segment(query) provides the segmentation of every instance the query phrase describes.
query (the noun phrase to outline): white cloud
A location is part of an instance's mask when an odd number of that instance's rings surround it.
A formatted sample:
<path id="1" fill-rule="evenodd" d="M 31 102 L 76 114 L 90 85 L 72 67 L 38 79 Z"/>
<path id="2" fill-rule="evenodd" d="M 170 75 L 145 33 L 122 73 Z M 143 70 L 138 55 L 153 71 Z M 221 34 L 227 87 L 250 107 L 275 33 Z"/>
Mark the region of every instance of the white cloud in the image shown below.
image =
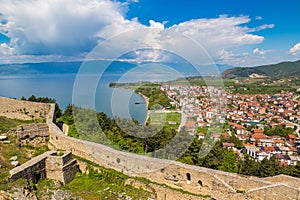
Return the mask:
<path id="1" fill-rule="evenodd" d="M 245 63 L 247 58 L 249 57 L 249 53 L 248 52 L 244 52 L 238 53 L 231 50 L 228 50 L 222 49 L 218 51 L 218 55 L 216 61 L 219 63 L 226 64 L 224 63 L 233 64 L 238 63 L 240 64 Z"/>
<path id="2" fill-rule="evenodd" d="M 300 55 L 300 43 L 298 43 L 294 45 L 289 51 L 290 54 L 295 55 Z"/>
<path id="3" fill-rule="evenodd" d="M 13 52 L 22 55 L 58 55 L 67 56 L 82 55 L 89 52 L 100 42 L 124 32 L 143 28 L 156 29 L 149 34 L 142 37 L 142 40 L 136 41 L 137 36 L 133 34 L 126 41 L 116 44 L 116 48 L 123 46 L 131 46 L 133 41 L 136 42 L 151 44 L 156 48 L 166 49 L 168 45 L 176 43 L 179 46 L 187 47 L 177 38 L 170 38 L 170 32 L 175 32 L 191 38 L 206 49 L 215 60 L 228 59 L 233 56 L 236 59 L 245 53 L 238 53 L 232 56 L 227 49 L 238 48 L 245 45 L 263 43 L 264 37 L 253 33 L 265 29 L 274 27 L 274 24 L 266 24 L 253 28 L 249 28 L 245 25 L 250 22 L 249 16 L 243 16 L 231 17 L 224 15 L 214 18 L 205 18 L 192 20 L 180 23 L 168 28 L 164 27 L 166 22 L 158 22 L 150 19 L 148 26 L 140 23 L 137 18 L 130 19 L 126 19 L 125 15 L 129 4 L 139 2 L 135 0 L 128 0 L 124 4 L 116 1 L 100 0 L 91 0 L 87 1 L 77 0 L 45 0 L 41 1 L 31 0 L 20 0 L 12 1 L 0 0 L 1 5 L 0 11 L 3 15 L 2 18 L 8 22 L 4 24 L 0 24 L 0 32 L 12 39 L 10 46 L 14 48 Z M 157 61 L 161 58 L 166 58 L 157 55 L 158 52 L 141 51 L 137 55 L 140 59 L 153 60 Z"/>
<path id="4" fill-rule="evenodd" d="M 276 26 L 273 24 L 265 24 L 251 29 L 248 29 L 248 32 L 255 32 L 267 29 L 273 28 Z"/>
<path id="5" fill-rule="evenodd" d="M 253 30 L 240 25 L 250 22 L 250 18 L 246 16 L 234 17 L 229 17 L 225 15 L 220 16 L 220 17 L 212 19 L 200 19 L 188 21 L 174 26 L 171 28 L 178 32 L 186 35 L 194 39 L 201 44 L 202 44 L 207 48 L 213 47 L 219 49 L 226 48 L 248 44 L 256 44 L 261 43 L 264 39 L 264 37 L 248 33 L 253 31 Z"/>
<path id="6" fill-rule="evenodd" d="M 12 43 L 17 48 L 20 53 L 27 54 L 71 54 L 90 50 L 96 45 L 98 40 L 97 35 L 98 31 L 111 24 L 125 21 L 123 15 L 123 8 L 121 3 L 111 1 L 99 0 L 84 1 L 78 0 L 45 0 L 41 1 L 29 0 L 7 1 L 1 0 L 0 14 L 1 12 L 9 23 L 1 26 L 0 31 L 12 39 Z"/>
<path id="7" fill-rule="evenodd" d="M 238 65 L 242 64 L 252 63 L 251 57 L 248 52 L 241 52 L 240 48 L 246 45 L 250 45 L 262 43 L 264 41 L 264 37 L 252 33 L 264 29 L 275 27 L 272 25 L 262 25 L 258 27 L 254 28 L 248 28 L 245 24 L 249 23 L 251 19 L 247 16 L 231 17 L 224 15 L 217 18 L 211 19 L 200 19 L 188 21 L 172 27 L 171 29 L 186 35 L 190 37 L 203 46 L 210 54 L 216 62 Z M 234 53 L 228 49 L 237 49 L 236 53 Z"/>
<path id="8" fill-rule="evenodd" d="M 260 21 L 260 20 L 264 19 L 260 16 L 256 16 L 255 19 L 256 20 Z"/>
<path id="9" fill-rule="evenodd" d="M 257 48 L 256 48 L 253 50 L 253 54 L 263 55 L 267 52 L 265 50 Z"/>
<path id="10" fill-rule="evenodd" d="M 2 55 L 6 56 L 11 55 L 14 53 L 14 48 L 10 47 L 7 43 L 0 43 L 0 56 Z"/>
<path id="11" fill-rule="evenodd" d="M 162 29 L 163 31 L 164 27 L 164 24 L 159 22 L 155 22 L 154 20 L 149 20 L 150 26 L 152 28 Z"/>

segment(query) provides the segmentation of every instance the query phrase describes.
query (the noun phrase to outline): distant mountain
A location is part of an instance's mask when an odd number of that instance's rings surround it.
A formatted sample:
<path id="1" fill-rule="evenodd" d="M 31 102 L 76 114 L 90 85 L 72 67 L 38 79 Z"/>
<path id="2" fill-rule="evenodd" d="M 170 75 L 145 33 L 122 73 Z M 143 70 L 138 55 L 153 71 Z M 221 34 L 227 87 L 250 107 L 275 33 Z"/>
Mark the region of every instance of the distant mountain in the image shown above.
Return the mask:
<path id="1" fill-rule="evenodd" d="M 43 62 L 41 63 L 35 63 L 13 64 L 4 64 L 0 65 L 0 75 L 26 75 L 31 74 L 35 75 L 40 74 L 76 74 L 81 66 L 82 62 Z M 108 65 L 106 64 L 110 64 L 108 69 L 106 71 L 110 72 L 119 73 L 126 73 L 127 71 L 144 64 L 152 64 L 157 65 L 162 64 L 169 67 L 178 72 L 188 76 L 195 74 L 200 74 L 191 64 L 187 63 L 144 63 L 140 64 L 136 63 L 120 62 L 116 61 L 112 63 L 109 61 L 97 60 L 99 61 L 85 61 L 85 65 L 89 67 L 89 72 L 94 71 L 96 74 L 98 69 L 102 69 Z M 216 75 L 211 73 L 215 71 L 214 65 L 202 65 L 198 67 L 202 70 L 201 71 L 202 75 Z M 234 66 L 219 64 L 215 64 L 220 72 L 221 73 L 228 69 L 233 68 Z"/>
<path id="2" fill-rule="evenodd" d="M 236 67 L 231 69 L 225 70 L 222 74 L 223 78 L 231 78 L 244 77 L 248 77 L 253 74 L 256 74 L 271 77 L 282 77 L 295 76 L 299 76 L 300 74 L 300 59 L 299 61 L 291 62 L 283 62 L 276 64 L 266 65 L 254 67 Z"/>
<path id="3" fill-rule="evenodd" d="M 216 64 L 217 67 L 220 72 L 221 73 L 222 73 L 227 70 L 230 69 L 235 68 L 235 66 L 223 64 Z"/>
<path id="4" fill-rule="evenodd" d="M 83 62 L 75 61 L 77 62 L 49 62 L 35 63 L 13 64 L 4 64 L 0 65 L 0 75 L 26 75 L 31 74 L 35 75 L 42 74 L 76 74 L 80 68 Z M 102 69 L 112 62 L 106 61 L 85 61 L 86 70 L 88 67 L 88 72 L 97 73 L 101 69 Z M 123 62 L 113 62 L 106 71 L 112 71 L 117 73 L 121 72 L 125 72 L 130 69 L 134 67 L 135 65 L 129 63 Z"/>
<path id="5" fill-rule="evenodd" d="M 12 75 L 43 74 L 47 74 L 68 73 L 76 73 L 78 70 L 81 64 L 81 62 L 45 62 L 41 63 L 34 63 L 14 64 L 4 64 L 0 65 L 0 75 Z"/>

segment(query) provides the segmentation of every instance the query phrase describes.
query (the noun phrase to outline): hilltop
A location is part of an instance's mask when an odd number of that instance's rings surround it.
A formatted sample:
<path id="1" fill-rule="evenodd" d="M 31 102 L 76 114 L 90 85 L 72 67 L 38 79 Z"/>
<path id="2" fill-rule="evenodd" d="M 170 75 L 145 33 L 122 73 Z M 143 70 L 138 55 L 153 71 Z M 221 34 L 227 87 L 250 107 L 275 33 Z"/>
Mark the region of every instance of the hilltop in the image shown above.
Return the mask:
<path id="1" fill-rule="evenodd" d="M 254 67 L 236 67 L 231 69 L 225 70 L 222 74 L 223 78 L 231 78 L 229 79 L 240 77 L 248 77 L 253 74 L 261 75 L 271 77 L 278 77 L 278 78 L 282 77 L 295 76 L 299 76 L 300 74 L 300 60 L 292 62 L 281 62 L 277 64 L 266 65 Z"/>
<path id="2" fill-rule="evenodd" d="M 8 184 L 20 184 L 22 188 L 29 190 L 38 196 L 45 193 L 41 191 L 52 191 L 54 195 L 56 190 L 62 191 L 67 195 L 73 195 L 88 199 L 103 199 L 100 197 L 111 199 L 124 199 L 123 196 L 138 197 L 133 199 L 150 199 L 146 197 L 154 199 L 213 199 L 262 199 L 261 193 L 270 199 L 296 199 L 299 193 L 300 179 L 285 175 L 281 175 L 265 178 L 251 177 L 198 166 L 194 166 L 170 160 L 155 158 L 121 151 L 99 144 L 85 141 L 65 135 L 54 122 L 55 105 L 51 104 L 47 117 L 46 123 L 49 133 L 48 139 L 45 139 L 50 150 L 55 150 L 71 152 L 77 160 L 80 166 L 81 173 L 77 173 L 74 180 L 64 186 L 56 184 L 48 178 L 40 181 L 36 184 L 26 183 L 25 180 L 19 180 Z M 14 104 L 14 107 L 8 106 L 0 111 L 6 117 L 13 116 L 10 114 L 16 112 L 16 107 L 23 106 L 23 101 L 4 99 L 8 102 L 6 105 Z M 7 134 L 8 138 L 12 143 L 4 145 L 15 145 L 18 143 L 13 143 L 12 134 Z M 9 157 L 3 159 L 6 163 L 10 160 L 9 156 L 16 156 L 10 152 L 5 154 Z M 32 104 L 26 106 L 25 110 L 30 110 L 27 106 L 33 107 L 37 108 L 37 103 L 32 101 Z M 7 184 L 0 184 L 0 190 L 7 191 Z M 2 177 L 8 176 L 8 170 L 5 166 Z M 40 199 L 46 199 L 43 194 Z M 67 199 L 77 199 L 72 196 Z M 13 187 L 11 193 L 14 194 Z M 20 160 L 21 165 L 24 162 Z M 42 176 L 36 176 L 37 179 Z M 199 138 L 195 138 L 197 142 Z"/>

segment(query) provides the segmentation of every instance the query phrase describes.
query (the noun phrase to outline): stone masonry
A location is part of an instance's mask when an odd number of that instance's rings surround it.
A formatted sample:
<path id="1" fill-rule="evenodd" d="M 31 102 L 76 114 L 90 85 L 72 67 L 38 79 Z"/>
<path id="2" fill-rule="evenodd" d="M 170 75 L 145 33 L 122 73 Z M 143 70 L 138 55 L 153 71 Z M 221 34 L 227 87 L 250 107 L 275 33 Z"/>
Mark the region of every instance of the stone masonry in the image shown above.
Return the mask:
<path id="1" fill-rule="evenodd" d="M 100 144 L 84 141 L 66 136 L 53 122 L 50 115 L 46 122 L 48 123 L 50 134 L 50 142 L 57 148 L 67 150 L 78 156 L 86 159 L 105 167 L 112 168 L 128 175 L 135 176 L 144 177 L 154 182 L 166 184 L 174 188 L 182 189 L 195 194 L 209 195 L 216 199 L 252 199 L 257 200 L 262 199 L 266 200 L 281 199 L 300 199 L 300 191 L 298 186 L 300 183 L 300 179 L 287 176 L 281 177 L 279 184 L 275 176 L 273 181 L 269 181 L 273 178 L 266 179 L 239 175 L 201 167 L 184 164 L 176 161 L 153 158 L 120 151 L 108 147 Z M 50 112 L 54 113 L 54 104 Z"/>
<path id="2" fill-rule="evenodd" d="M 25 144 L 25 145 L 29 144 L 37 147 L 40 146 L 45 145 L 47 141 L 49 138 L 49 129 L 46 123 L 36 123 L 34 124 L 27 124 L 17 127 L 17 131 L 16 131 L 19 143 L 22 145 Z"/>
<path id="3" fill-rule="evenodd" d="M 0 116 L 4 116 L 8 118 L 15 119 L 26 120 L 41 119 L 45 119 L 49 112 L 50 106 L 50 104 L 34 102 L 27 101 L 23 101 L 19 100 L 0 97 Z"/>
<path id="4" fill-rule="evenodd" d="M 72 152 L 73 154 L 105 167 L 114 169 L 128 175 L 135 176 L 144 177 L 154 182 L 161 183 L 196 194 L 209 195 L 216 199 L 273 199 L 300 199 L 300 192 L 299 187 L 300 183 L 300 179 L 284 175 L 266 178 L 267 179 L 239 175 L 201 167 L 189 165 L 174 161 L 148 157 L 141 155 L 133 154 L 116 150 L 100 144 L 84 141 L 74 138 L 68 137 L 58 128 L 54 122 L 54 111 L 55 107 L 53 103 L 50 108 L 46 121 L 49 128 L 50 139 L 49 142 L 57 149 L 61 149 Z M 47 167 L 47 162 L 44 163 Z M 168 200 L 168 193 L 166 195 Z"/>
<path id="5" fill-rule="evenodd" d="M 64 184 L 68 183 L 73 179 L 75 175 L 79 170 L 79 168 L 76 160 L 72 158 L 72 153 L 68 152 L 61 156 L 58 156 L 56 151 L 49 151 L 42 154 L 15 168 L 10 171 L 10 180 L 15 180 L 20 178 L 24 178 L 28 180 L 32 180 L 35 183 L 43 179 L 47 178 L 57 180 Z"/>

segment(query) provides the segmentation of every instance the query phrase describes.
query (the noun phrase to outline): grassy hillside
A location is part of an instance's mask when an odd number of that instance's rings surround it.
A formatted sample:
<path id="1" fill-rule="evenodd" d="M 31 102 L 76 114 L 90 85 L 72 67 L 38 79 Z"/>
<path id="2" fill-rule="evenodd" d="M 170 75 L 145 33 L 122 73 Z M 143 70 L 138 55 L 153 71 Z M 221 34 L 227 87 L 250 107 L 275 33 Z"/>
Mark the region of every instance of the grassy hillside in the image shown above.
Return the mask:
<path id="1" fill-rule="evenodd" d="M 291 62 L 283 62 L 276 64 L 267 65 L 255 67 L 238 67 L 227 70 L 222 73 L 223 77 L 226 78 L 248 77 L 253 73 L 267 76 L 272 77 L 282 77 L 295 76 L 299 76 L 300 74 L 300 59 L 299 61 Z"/>

